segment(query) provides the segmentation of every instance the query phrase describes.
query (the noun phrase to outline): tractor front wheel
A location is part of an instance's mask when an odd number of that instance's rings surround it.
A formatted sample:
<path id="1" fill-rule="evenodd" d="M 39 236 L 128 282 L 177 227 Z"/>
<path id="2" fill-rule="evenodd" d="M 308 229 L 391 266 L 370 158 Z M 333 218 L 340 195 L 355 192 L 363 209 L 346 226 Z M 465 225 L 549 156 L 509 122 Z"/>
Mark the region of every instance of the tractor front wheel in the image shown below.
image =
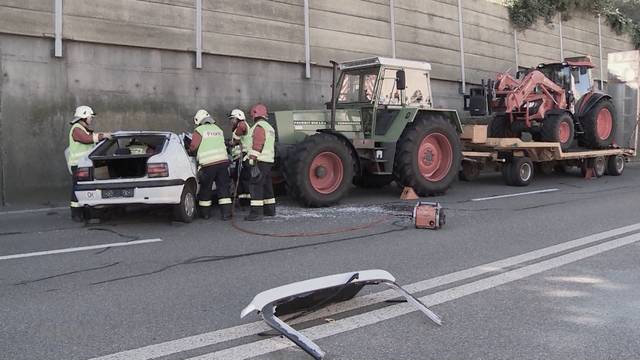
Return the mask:
<path id="1" fill-rule="evenodd" d="M 461 162 L 461 146 L 458 134 L 453 126 L 444 118 L 439 115 L 417 119 L 406 127 L 397 144 L 395 164 L 396 173 L 401 186 L 412 187 L 420 197 L 444 192 L 456 178 Z"/>
<path id="2" fill-rule="evenodd" d="M 292 189 L 291 193 L 306 206 L 315 207 L 321 207 L 333 205 L 346 195 L 351 185 L 353 177 L 353 162 L 350 151 L 346 144 L 335 136 L 328 134 L 318 133 L 308 137 L 302 142 L 297 145 L 291 158 L 285 166 L 288 186 Z"/>
<path id="3" fill-rule="evenodd" d="M 561 115 L 552 115 L 544 119 L 542 127 L 541 136 L 543 141 L 554 142 L 560 143 L 562 151 L 568 151 L 572 145 L 574 137 L 574 124 L 573 119 L 569 114 L 565 113 Z"/>

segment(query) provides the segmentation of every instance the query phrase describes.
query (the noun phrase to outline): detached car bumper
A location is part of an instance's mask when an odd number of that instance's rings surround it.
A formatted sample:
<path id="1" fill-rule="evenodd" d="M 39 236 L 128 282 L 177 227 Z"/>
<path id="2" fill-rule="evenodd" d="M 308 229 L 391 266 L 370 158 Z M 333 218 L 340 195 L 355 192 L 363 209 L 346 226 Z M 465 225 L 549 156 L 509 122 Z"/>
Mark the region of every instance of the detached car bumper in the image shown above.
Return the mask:
<path id="1" fill-rule="evenodd" d="M 80 206 L 122 205 L 131 204 L 180 204 L 182 191 L 185 183 L 183 180 L 154 180 L 150 181 L 94 184 L 90 183 L 81 183 L 76 186 L 75 193 Z"/>

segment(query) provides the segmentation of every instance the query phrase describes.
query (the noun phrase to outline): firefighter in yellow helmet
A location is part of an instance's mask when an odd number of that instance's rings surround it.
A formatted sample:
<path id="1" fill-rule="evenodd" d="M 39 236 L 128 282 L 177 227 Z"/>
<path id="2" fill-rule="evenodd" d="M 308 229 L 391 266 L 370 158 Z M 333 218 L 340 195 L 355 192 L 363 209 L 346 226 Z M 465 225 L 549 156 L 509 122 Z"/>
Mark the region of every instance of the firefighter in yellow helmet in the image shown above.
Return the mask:
<path id="1" fill-rule="evenodd" d="M 215 124 L 215 121 L 206 110 L 199 110 L 194 117 L 194 122 L 196 127 L 193 133 L 189 150 L 191 154 L 196 154 L 198 163 L 200 168 L 199 173 L 200 189 L 198 195 L 198 203 L 201 216 L 206 219 L 210 218 L 213 196 L 213 183 L 215 182 L 221 213 L 221 219 L 226 221 L 231 219 L 232 214 L 231 207 L 229 165 L 229 159 L 224 139 L 223 131 Z"/>
<path id="2" fill-rule="evenodd" d="M 274 163 L 275 153 L 275 129 L 267 122 L 268 112 L 266 106 L 262 104 L 257 104 L 252 107 L 250 114 L 254 121 L 254 124 L 250 131 L 252 145 L 248 152 L 248 156 L 251 176 L 250 185 L 251 200 L 250 203 L 250 213 L 244 220 L 251 221 L 261 220 L 265 216 L 275 216 L 276 212 L 276 202 L 272 183 L 271 170 Z"/>
<path id="3" fill-rule="evenodd" d="M 75 192 L 77 181 L 76 175 L 78 162 L 83 156 L 87 155 L 98 142 L 106 138 L 112 137 L 109 133 L 95 133 L 91 125 L 95 114 L 91 107 L 82 105 L 76 108 L 74 116 L 70 122 L 71 126 L 68 138 L 69 143 L 67 164 L 72 176 L 72 184 L 70 206 L 72 220 L 79 222 L 84 220 L 82 208 L 80 208 Z"/>
<path id="4" fill-rule="evenodd" d="M 235 161 L 242 164 L 235 169 L 241 168 L 240 172 L 235 173 L 239 177 L 238 186 L 236 190 L 238 200 L 241 207 L 248 207 L 251 198 L 250 193 L 250 182 L 251 178 L 249 164 L 247 155 L 252 146 L 251 137 L 249 133 L 250 127 L 242 110 L 238 109 L 233 109 L 229 115 L 233 131 L 232 138 L 232 155 Z"/>

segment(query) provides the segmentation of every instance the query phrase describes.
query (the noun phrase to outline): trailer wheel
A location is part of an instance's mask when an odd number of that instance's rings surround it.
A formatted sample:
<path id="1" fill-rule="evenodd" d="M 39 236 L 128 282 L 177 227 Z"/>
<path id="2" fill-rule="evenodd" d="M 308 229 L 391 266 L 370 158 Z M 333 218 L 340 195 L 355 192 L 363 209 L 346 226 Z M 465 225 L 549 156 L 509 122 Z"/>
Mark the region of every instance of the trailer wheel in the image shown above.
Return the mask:
<path id="1" fill-rule="evenodd" d="M 614 116 L 615 112 L 613 103 L 608 98 L 600 101 L 581 119 L 584 130 L 583 140 L 587 147 L 596 149 L 609 147 L 612 144 L 615 136 L 616 129 Z"/>
<path id="2" fill-rule="evenodd" d="M 606 157 L 600 156 L 593 159 L 593 166 L 596 178 L 597 177 L 601 177 L 605 175 L 607 164 L 605 158 Z"/>
<path id="3" fill-rule="evenodd" d="M 341 140 L 329 134 L 318 133 L 308 137 L 302 142 L 297 145 L 289 162 L 286 166 L 288 184 L 299 201 L 306 206 L 315 207 L 321 207 L 333 205 L 345 196 L 349 189 L 353 178 L 353 161 L 349 149 Z"/>
<path id="4" fill-rule="evenodd" d="M 607 162 L 607 174 L 613 176 L 621 176 L 625 168 L 625 160 L 623 156 L 621 155 L 614 155 L 616 156 L 612 156 L 608 157 Z"/>
<path id="5" fill-rule="evenodd" d="M 569 150 L 572 145 L 574 137 L 574 124 L 573 119 L 569 114 L 565 113 L 560 115 L 552 115 L 543 120 L 541 134 L 542 141 L 555 142 L 559 142 L 563 151 Z"/>
<path id="6" fill-rule="evenodd" d="M 395 162 L 395 166 L 399 182 L 404 186 L 412 187 L 420 197 L 445 192 L 457 176 L 461 161 L 461 146 L 458 134 L 452 125 L 442 116 L 430 116 L 417 119 L 406 127 L 397 144 Z"/>
<path id="7" fill-rule="evenodd" d="M 179 204 L 173 206 L 174 218 L 178 221 L 186 223 L 192 222 L 195 216 L 196 210 L 196 201 L 195 188 L 192 183 L 189 182 L 184 185 Z"/>
<path id="8" fill-rule="evenodd" d="M 463 161 L 462 164 L 461 169 L 459 172 L 459 180 L 464 181 L 470 182 L 475 180 L 479 178 L 480 174 L 480 166 L 477 162 L 471 161 Z"/>
<path id="9" fill-rule="evenodd" d="M 509 163 L 505 164 L 503 171 L 503 176 L 507 185 L 514 186 L 528 186 L 531 182 L 533 178 L 534 172 L 534 167 L 532 161 L 527 157 L 513 157 Z"/>

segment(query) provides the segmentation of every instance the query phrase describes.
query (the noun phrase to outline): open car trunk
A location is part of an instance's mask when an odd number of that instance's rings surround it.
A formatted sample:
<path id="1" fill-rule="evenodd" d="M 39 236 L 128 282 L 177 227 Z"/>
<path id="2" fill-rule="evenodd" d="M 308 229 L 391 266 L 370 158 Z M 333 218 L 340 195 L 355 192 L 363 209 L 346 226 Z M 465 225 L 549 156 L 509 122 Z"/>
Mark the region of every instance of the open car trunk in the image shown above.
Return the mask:
<path id="1" fill-rule="evenodd" d="M 163 151 L 168 139 L 165 135 L 136 134 L 136 135 L 117 136 L 104 142 L 95 149 L 89 156 L 93 163 L 94 167 L 94 179 L 99 180 L 130 178 L 139 178 L 144 177 L 147 173 L 147 162 L 149 158 Z"/>

